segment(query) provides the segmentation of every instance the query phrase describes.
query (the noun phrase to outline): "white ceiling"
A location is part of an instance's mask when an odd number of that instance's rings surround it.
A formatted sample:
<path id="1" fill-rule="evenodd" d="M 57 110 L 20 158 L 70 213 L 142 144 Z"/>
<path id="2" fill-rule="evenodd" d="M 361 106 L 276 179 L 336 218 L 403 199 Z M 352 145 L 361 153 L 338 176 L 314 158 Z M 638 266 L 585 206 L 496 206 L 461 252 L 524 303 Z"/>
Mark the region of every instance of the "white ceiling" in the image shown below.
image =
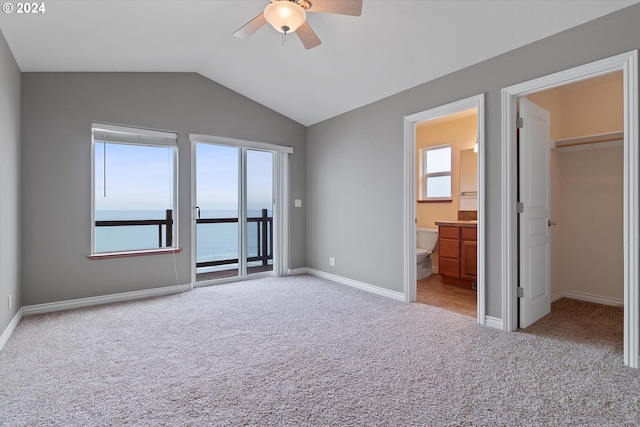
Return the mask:
<path id="1" fill-rule="evenodd" d="M 281 45 L 281 35 L 267 25 L 247 40 L 235 38 L 232 33 L 263 10 L 268 0 L 43 0 L 47 11 L 38 15 L 0 13 L 0 27 L 22 71 L 149 71 L 196 72 L 248 97 L 304 125 L 310 125 L 516 48 L 638 2 L 625 0 L 364 0 L 362 17 L 309 13 L 308 21 L 323 42 L 319 47 L 306 51 L 295 35 L 290 35 L 285 45 Z"/>

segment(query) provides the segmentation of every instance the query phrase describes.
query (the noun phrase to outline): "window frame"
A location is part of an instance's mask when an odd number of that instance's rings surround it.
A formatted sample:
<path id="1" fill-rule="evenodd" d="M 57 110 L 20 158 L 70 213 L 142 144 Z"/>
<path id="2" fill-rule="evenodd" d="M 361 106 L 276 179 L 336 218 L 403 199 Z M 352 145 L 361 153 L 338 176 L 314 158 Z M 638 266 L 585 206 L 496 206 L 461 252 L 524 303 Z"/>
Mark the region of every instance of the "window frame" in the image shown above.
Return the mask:
<path id="1" fill-rule="evenodd" d="M 153 130 L 139 127 L 116 125 L 98 122 L 92 122 L 91 127 L 91 203 L 90 242 L 89 259 L 103 259 L 174 253 L 182 252 L 179 245 L 178 180 L 178 136 L 176 132 Z M 96 190 L 95 186 L 96 182 L 96 143 L 104 143 L 168 148 L 172 148 L 172 169 L 171 208 L 173 212 L 172 235 L 172 246 L 168 247 L 101 252 L 96 252 Z"/>
<path id="2" fill-rule="evenodd" d="M 424 202 L 443 203 L 452 202 L 453 192 L 453 182 L 452 178 L 453 160 L 453 150 L 451 144 L 440 144 L 420 149 L 420 163 L 419 168 L 420 172 L 419 189 L 420 193 L 418 202 Z M 448 171 L 427 173 L 426 169 L 426 164 L 428 152 L 431 151 L 445 148 L 449 148 L 450 162 Z M 450 177 L 449 197 L 427 197 L 427 184 L 428 178 L 442 177 L 446 177 Z"/>

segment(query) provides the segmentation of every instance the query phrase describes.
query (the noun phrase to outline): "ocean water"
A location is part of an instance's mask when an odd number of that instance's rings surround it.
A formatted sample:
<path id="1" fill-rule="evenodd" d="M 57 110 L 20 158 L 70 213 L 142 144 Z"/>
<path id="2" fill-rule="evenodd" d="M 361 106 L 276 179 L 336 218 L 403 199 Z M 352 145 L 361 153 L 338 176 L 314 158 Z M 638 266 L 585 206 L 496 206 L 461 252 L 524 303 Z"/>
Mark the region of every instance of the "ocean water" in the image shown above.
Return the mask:
<path id="1" fill-rule="evenodd" d="M 134 250 L 153 249 L 158 248 L 158 225 L 150 226 L 135 226 L 95 227 L 95 235 L 96 253 Z M 197 262 L 233 259 L 238 257 L 238 223 L 221 223 L 219 224 L 198 224 L 196 238 Z M 96 211 L 96 220 L 114 220 L 165 219 L 165 211 Z M 248 222 L 247 227 L 247 255 L 250 257 L 258 255 L 258 222 Z M 233 211 L 201 211 L 201 218 L 237 218 L 237 213 Z M 233 268 L 232 264 L 198 270 L 206 271 L 223 270 Z M 262 217 L 261 210 L 248 211 L 248 217 Z M 163 245 L 166 235 L 166 226 L 162 226 Z M 180 239 L 177 246 L 184 245 L 185 239 Z M 272 216 L 271 209 L 267 215 Z"/>

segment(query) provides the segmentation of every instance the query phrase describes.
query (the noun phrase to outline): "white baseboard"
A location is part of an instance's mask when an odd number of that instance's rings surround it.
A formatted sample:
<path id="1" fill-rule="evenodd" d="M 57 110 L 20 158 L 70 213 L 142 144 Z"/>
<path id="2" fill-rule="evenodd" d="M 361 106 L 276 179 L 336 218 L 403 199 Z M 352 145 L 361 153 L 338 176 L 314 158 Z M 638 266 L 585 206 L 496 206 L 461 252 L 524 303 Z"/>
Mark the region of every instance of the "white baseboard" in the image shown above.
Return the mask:
<path id="1" fill-rule="evenodd" d="M 624 307 L 624 299 L 606 297 L 577 291 L 563 290 L 556 293 L 551 296 L 551 302 L 557 301 L 561 298 L 566 298 L 595 303 L 604 305 L 620 307 Z"/>
<path id="2" fill-rule="evenodd" d="M 502 319 L 490 316 L 485 316 L 485 321 L 484 325 L 488 327 L 495 328 L 493 329 L 503 330 L 503 323 Z"/>
<path id="3" fill-rule="evenodd" d="M 431 271 L 434 274 L 439 274 L 439 267 L 437 266 L 433 266 L 432 264 Z"/>
<path id="4" fill-rule="evenodd" d="M 310 270 L 306 267 L 301 267 L 303 268 L 289 269 L 287 273 L 289 275 L 293 275 L 312 274 L 308 271 Z"/>
<path id="5" fill-rule="evenodd" d="M 304 269 L 297 269 L 295 274 L 309 274 L 342 284 L 356 288 L 379 295 L 401 301 L 405 301 L 404 293 L 390 290 L 355 280 L 317 270 L 310 268 L 305 268 L 303 273 L 300 271 Z"/>
<path id="6" fill-rule="evenodd" d="M 23 315 L 23 308 L 20 308 L 11 321 L 5 329 L 0 336 L 0 351 L 2 349 L 11 336 L 21 319 Z"/>
<path id="7" fill-rule="evenodd" d="M 101 296 L 92 297 L 56 302 L 25 306 L 22 309 L 24 315 L 40 314 L 72 309 L 111 303 L 140 299 L 177 293 L 192 290 L 191 284 L 186 285 L 177 285 L 152 289 L 120 293 Z"/>

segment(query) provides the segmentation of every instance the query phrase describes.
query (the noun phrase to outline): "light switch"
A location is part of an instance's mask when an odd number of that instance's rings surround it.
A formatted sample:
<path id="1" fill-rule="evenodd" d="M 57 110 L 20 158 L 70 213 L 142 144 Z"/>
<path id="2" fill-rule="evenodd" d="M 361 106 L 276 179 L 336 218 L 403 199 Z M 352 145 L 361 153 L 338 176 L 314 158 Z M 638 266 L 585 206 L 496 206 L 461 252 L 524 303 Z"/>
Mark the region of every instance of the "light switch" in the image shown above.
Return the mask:
<path id="1" fill-rule="evenodd" d="M 302 207 L 302 200 L 300 199 L 295 199 L 294 202 L 294 206 L 297 207 Z"/>

